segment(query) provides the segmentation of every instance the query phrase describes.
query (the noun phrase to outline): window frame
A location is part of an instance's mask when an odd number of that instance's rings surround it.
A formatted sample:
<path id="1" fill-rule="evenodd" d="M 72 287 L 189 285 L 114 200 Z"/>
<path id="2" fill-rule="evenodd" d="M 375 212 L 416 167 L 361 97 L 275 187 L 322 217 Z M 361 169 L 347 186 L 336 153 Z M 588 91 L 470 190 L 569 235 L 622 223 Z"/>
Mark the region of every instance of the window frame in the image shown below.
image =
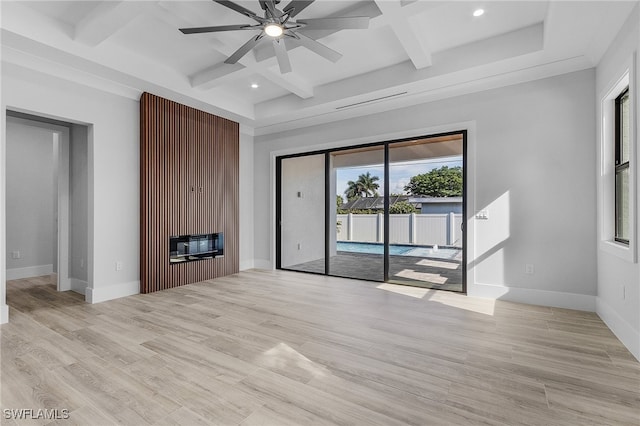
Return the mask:
<path id="1" fill-rule="evenodd" d="M 597 203 L 598 252 L 619 258 L 625 262 L 634 264 L 638 262 L 638 220 L 637 216 L 638 192 L 637 178 L 638 174 L 638 160 L 639 154 L 636 139 L 639 111 L 636 107 L 637 78 L 636 53 L 630 55 L 617 66 L 615 70 L 610 70 L 608 83 L 604 84 L 598 96 L 599 100 L 597 110 L 598 121 L 597 180 L 597 189 L 596 193 Z M 629 86 L 630 108 L 629 184 L 629 207 L 630 211 L 629 234 L 629 244 L 624 244 L 615 240 L 615 131 L 615 99 Z"/>
<path id="2" fill-rule="evenodd" d="M 631 240 L 620 237 L 618 233 L 619 228 L 618 215 L 620 208 L 618 194 L 618 180 L 620 175 L 626 170 L 630 172 L 630 154 L 626 161 L 622 162 L 622 131 L 623 119 L 621 111 L 622 100 L 626 96 L 630 103 L 630 92 L 628 84 L 619 94 L 615 99 L 614 128 L 615 129 L 614 136 L 615 161 L 614 166 L 614 241 L 629 246 Z M 629 108 L 629 116 L 626 118 L 631 126 L 631 108 Z M 629 222 L 631 219 L 631 210 L 629 207 Z"/>

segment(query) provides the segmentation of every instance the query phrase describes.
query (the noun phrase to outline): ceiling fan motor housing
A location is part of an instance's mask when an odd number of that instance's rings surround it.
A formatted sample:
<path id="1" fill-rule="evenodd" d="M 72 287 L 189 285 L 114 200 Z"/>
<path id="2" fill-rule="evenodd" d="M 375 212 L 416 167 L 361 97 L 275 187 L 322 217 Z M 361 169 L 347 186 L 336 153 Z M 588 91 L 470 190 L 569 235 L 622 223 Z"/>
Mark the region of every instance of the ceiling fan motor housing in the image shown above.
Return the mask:
<path id="1" fill-rule="evenodd" d="M 266 1 L 260 1 L 261 8 L 266 11 L 268 7 Z M 276 5 L 280 4 L 281 0 L 273 0 L 273 3 Z"/>

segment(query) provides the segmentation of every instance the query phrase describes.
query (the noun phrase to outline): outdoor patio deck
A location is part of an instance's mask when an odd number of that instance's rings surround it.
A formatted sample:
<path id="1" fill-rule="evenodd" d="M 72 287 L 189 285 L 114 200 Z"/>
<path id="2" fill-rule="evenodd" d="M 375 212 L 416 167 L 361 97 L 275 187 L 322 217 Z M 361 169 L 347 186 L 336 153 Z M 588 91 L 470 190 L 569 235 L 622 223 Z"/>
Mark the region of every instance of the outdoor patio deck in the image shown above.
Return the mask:
<path id="1" fill-rule="evenodd" d="M 396 255 L 390 255 L 390 261 L 389 282 L 428 288 L 462 292 L 462 279 L 461 260 L 448 260 Z M 331 275 L 377 281 L 383 281 L 383 259 L 382 255 L 338 251 L 336 256 L 331 257 L 330 264 L 330 271 Z M 298 271 L 324 273 L 324 258 L 291 266 L 285 266 L 286 269 Z"/>

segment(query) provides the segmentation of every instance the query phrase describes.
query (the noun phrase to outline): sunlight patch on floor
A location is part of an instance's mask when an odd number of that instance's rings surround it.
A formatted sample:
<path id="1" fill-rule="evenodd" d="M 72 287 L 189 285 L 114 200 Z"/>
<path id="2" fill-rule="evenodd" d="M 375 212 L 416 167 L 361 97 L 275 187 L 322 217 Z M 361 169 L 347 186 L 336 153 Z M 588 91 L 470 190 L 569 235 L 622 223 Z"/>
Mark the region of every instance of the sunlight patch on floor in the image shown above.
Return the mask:
<path id="1" fill-rule="evenodd" d="M 454 270 L 457 269 L 460 265 L 456 263 L 438 261 L 426 259 L 423 259 L 415 263 L 418 264 L 416 265 L 435 267 Z"/>
<path id="2" fill-rule="evenodd" d="M 449 278 L 436 274 L 423 272 L 419 272 L 409 269 L 405 269 L 395 274 L 395 276 L 414 280 L 427 282 L 437 284 L 445 284 Z"/>
<path id="3" fill-rule="evenodd" d="M 450 292 L 433 292 L 429 299 L 431 301 L 439 303 L 448 306 L 469 311 L 483 314 L 493 316 L 495 309 L 495 300 L 491 299 L 476 298 L 470 296 L 454 294 Z"/>
<path id="4" fill-rule="evenodd" d="M 402 295 L 421 299 L 430 292 L 433 292 L 433 290 L 425 288 L 414 287 L 402 285 L 397 285 L 385 283 L 377 286 L 378 289 L 380 289 Z"/>
<path id="5" fill-rule="evenodd" d="M 294 367 L 307 371 L 315 377 L 319 377 L 320 378 L 325 376 L 329 373 L 324 366 L 315 363 L 285 343 L 280 343 L 266 351 L 259 357 L 258 362 L 268 367 L 279 369 L 286 369 Z"/>
<path id="6" fill-rule="evenodd" d="M 377 286 L 376 288 L 394 293 L 419 299 L 426 299 L 432 302 L 438 303 L 455 308 L 477 313 L 493 316 L 495 311 L 495 300 L 489 299 L 476 298 L 448 291 L 438 291 L 433 289 L 403 285 L 384 283 Z"/>

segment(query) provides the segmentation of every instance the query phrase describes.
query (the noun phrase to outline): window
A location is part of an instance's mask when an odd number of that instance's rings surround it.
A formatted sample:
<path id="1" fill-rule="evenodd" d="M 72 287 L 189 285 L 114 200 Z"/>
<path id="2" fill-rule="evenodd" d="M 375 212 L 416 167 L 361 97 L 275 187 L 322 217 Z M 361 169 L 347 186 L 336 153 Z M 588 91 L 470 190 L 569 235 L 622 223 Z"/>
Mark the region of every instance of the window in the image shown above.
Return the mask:
<path id="1" fill-rule="evenodd" d="M 630 168 L 629 164 L 630 154 L 630 110 L 629 87 L 627 86 L 615 100 L 615 140 L 614 138 L 615 149 L 615 241 L 628 245 L 630 236 L 630 190 L 629 186 L 630 178 Z"/>
<path id="2" fill-rule="evenodd" d="M 638 195 L 637 177 L 638 171 L 636 159 L 638 154 L 636 141 L 637 129 L 636 119 L 637 111 L 635 105 L 636 81 L 630 77 L 636 74 L 635 57 L 629 57 L 625 64 L 621 64 L 615 76 L 611 76 L 610 84 L 603 88 L 600 99 L 600 119 L 599 134 L 600 144 L 598 152 L 598 185 L 597 189 L 598 205 L 599 249 L 611 255 L 632 263 L 637 263 L 638 241 L 637 205 Z"/>

